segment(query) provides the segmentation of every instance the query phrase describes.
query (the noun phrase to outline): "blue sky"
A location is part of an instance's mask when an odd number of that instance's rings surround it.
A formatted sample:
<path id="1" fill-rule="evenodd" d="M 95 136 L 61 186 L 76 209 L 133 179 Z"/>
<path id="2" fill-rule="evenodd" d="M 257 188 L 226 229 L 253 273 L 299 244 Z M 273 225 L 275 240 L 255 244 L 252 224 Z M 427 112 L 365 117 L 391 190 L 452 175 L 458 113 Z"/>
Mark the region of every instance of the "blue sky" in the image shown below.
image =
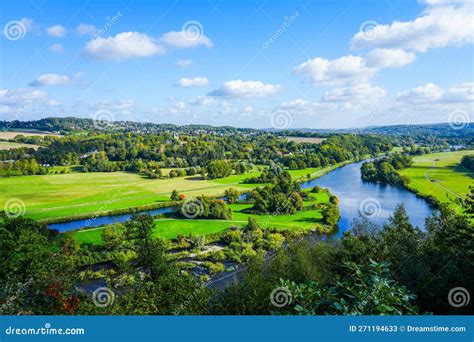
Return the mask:
<path id="1" fill-rule="evenodd" d="M 474 15 L 472 2 L 464 0 L 380 1 L 158 1 L 2 1 L 0 23 L 3 27 L 1 38 L 0 120 L 27 120 L 50 116 L 77 116 L 98 119 L 148 121 L 159 123 L 229 125 L 243 127 L 308 128 L 338 128 L 402 123 L 467 122 L 472 120 L 474 102 L 473 59 Z"/>

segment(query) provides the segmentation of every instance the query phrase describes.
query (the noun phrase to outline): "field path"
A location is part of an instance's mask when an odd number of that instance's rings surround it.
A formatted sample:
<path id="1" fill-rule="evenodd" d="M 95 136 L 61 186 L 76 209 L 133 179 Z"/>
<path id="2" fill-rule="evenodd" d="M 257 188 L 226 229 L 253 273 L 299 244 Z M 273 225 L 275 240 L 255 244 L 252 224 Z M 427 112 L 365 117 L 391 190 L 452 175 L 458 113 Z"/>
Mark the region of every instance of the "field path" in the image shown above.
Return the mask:
<path id="1" fill-rule="evenodd" d="M 433 179 L 429 177 L 429 172 L 435 169 L 436 165 L 436 161 L 434 160 L 433 159 L 432 165 L 433 166 L 424 173 L 424 174 L 427 180 L 432 183 L 440 187 L 446 191 L 452 194 L 456 197 L 460 199 L 463 199 L 463 197 L 457 193 L 441 184 L 439 180 Z"/>

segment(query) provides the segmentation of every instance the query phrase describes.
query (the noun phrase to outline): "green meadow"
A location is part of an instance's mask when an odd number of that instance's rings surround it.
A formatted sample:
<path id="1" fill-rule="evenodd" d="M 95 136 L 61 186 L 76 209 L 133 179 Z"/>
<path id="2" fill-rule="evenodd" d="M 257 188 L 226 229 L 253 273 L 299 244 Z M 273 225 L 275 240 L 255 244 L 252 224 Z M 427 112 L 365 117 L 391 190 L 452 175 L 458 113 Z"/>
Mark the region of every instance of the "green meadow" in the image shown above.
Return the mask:
<path id="1" fill-rule="evenodd" d="M 265 228 L 270 227 L 278 229 L 311 229 L 315 228 L 317 223 L 321 224 L 322 215 L 319 209 L 311 208 L 315 203 L 328 203 L 329 198 L 326 192 L 315 194 L 311 194 L 311 198 L 305 201 L 305 206 L 307 210 L 291 215 L 257 215 L 244 213 L 243 211 L 251 207 L 251 204 L 234 204 L 230 205 L 233 212 L 232 220 L 214 220 L 196 219 L 164 218 L 156 219 L 155 224 L 154 235 L 169 239 L 175 239 L 179 234 L 187 236 L 192 233 L 195 236 L 216 233 L 223 231 L 231 226 L 237 226 L 242 227 L 246 225 L 249 217 L 254 217 L 261 226 Z M 101 238 L 103 227 L 81 230 L 72 233 L 75 240 L 80 243 L 91 244 L 102 244 L 102 238 Z"/>
<path id="2" fill-rule="evenodd" d="M 411 181 L 409 187 L 414 189 L 425 195 L 429 195 L 433 196 L 443 203 L 448 202 L 454 207 L 461 209 L 461 206 L 453 201 L 454 198 L 466 196 L 469 192 L 469 186 L 474 185 L 473 174 L 460 165 L 460 161 L 463 156 L 469 154 L 474 154 L 474 150 L 460 151 L 436 153 L 423 155 L 413 158 L 414 162 L 412 166 L 408 168 L 398 171 L 403 175 L 409 177 Z"/>
<path id="3" fill-rule="evenodd" d="M 198 175 L 174 178 L 150 179 L 138 174 L 125 172 L 97 173 L 76 173 L 56 174 L 0 178 L 0 208 L 11 198 L 19 199 L 25 203 L 25 216 L 36 220 L 55 219 L 95 213 L 106 212 L 112 210 L 143 206 L 169 201 L 171 192 L 175 190 L 189 198 L 201 195 L 215 196 L 222 195 L 226 189 L 233 187 L 240 191 L 247 191 L 257 186 L 256 184 L 243 184 L 242 181 L 247 178 L 256 176 L 261 172 L 254 169 L 253 171 L 238 175 L 232 175 L 221 179 L 207 180 Z M 295 179 L 309 174 L 313 176 L 318 172 L 323 171 L 319 168 L 309 168 L 309 169 L 289 171 Z"/>

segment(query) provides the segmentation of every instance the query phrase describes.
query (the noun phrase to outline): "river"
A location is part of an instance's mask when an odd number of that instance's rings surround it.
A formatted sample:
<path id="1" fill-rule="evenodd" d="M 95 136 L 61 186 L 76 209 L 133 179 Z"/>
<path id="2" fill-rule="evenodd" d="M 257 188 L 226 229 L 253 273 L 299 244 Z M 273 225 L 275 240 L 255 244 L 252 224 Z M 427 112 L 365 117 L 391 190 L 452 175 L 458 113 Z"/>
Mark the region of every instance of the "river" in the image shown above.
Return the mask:
<path id="1" fill-rule="evenodd" d="M 367 183 L 362 181 L 360 175 L 361 161 L 343 166 L 317 179 L 308 181 L 301 184 L 301 188 L 309 188 L 317 185 L 324 188 L 329 188 L 331 192 L 339 198 L 339 207 L 341 218 L 338 224 L 339 228 L 338 235 L 340 235 L 349 228 L 353 219 L 359 217 L 359 208 L 375 223 L 380 224 L 385 223 L 390 215 L 398 204 L 403 203 L 409 215 L 411 224 L 423 228 L 425 218 L 431 214 L 432 210 L 426 202 L 407 190 L 389 185 Z M 98 217 L 94 219 L 86 219 L 63 223 L 49 224 L 48 228 L 63 232 L 85 228 L 91 228 L 125 221 L 131 218 L 131 213 L 113 216 Z M 172 212 L 176 208 L 168 207 L 143 212 L 155 215 Z"/>
<path id="2" fill-rule="evenodd" d="M 380 225 L 384 224 L 392 213 L 398 204 L 403 203 L 409 216 L 411 224 L 423 229 L 425 218 L 431 215 L 433 211 L 425 200 L 417 197 L 412 193 L 402 188 L 384 184 L 363 182 L 361 178 L 360 168 L 363 162 L 357 162 L 339 168 L 317 179 L 305 182 L 301 184 L 302 188 L 307 188 L 317 186 L 330 189 L 331 193 L 335 195 L 339 198 L 339 207 L 341 218 L 338 223 L 339 229 L 338 234 L 339 236 L 350 227 L 350 225 L 354 218 L 360 217 L 360 211 L 373 222 Z"/>

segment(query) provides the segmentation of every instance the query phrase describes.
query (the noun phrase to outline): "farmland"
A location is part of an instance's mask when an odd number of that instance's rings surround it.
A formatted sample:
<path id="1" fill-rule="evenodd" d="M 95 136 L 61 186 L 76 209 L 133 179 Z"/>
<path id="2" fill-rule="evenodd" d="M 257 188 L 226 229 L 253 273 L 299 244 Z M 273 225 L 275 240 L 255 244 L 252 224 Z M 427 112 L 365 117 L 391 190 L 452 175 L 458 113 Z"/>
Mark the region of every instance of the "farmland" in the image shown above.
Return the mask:
<path id="1" fill-rule="evenodd" d="M 256 184 L 243 184 L 242 181 L 246 178 L 259 175 L 259 171 L 254 170 L 245 174 L 233 175 L 219 179 L 210 180 L 204 179 L 200 175 L 174 178 L 150 179 L 136 173 L 118 172 L 76 173 L 24 176 L 0 178 L 0 206 L 4 205 L 8 199 L 13 198 L 23 201 L 25 205 L 25 216 L 37 220 L 54 219 L 133 207 L 151 205 L 156 203 L 169 201 L 171 192 L 175 190 L 189 198 L 201 195 L 215 196 L 223 194 L 226 189 L 232 187 L 240 191 L 247 191 L 257 186 Z M 289 170 L 290 174 L 295 178 L 309 174 L 313 175 L 322 169 L 316 168 L 300 170 Z"/>
<path id="2" fill-rule="evenodd" d="M 310 143 L 319 144 L 323 142 L 323 141 L 327 139 L 325 138 L 304 137 L 286 137 L 288 141 L 292 141 L 298 143 Z"/>
<path id="3" fill-rule="evenodd" d="M 451 206 L 458 208 L 462 207 L 453 200 L 465 196 L 469 191 L 469 186 L 474 184 L 472 172 L 471 174 L 459 164 L 462 156 L 469 154 L 474 154 L 474 150 L 464 151 L 447 152 L 428 154 L 413 158 L 414 162 L 411 167 L 401 170 L 400 174 L 409 177 L 411 181 L 409 187 L 414 189 L 424 195 L 431 195 L 438 199 L 441 203 L 449 202 Z"/>

